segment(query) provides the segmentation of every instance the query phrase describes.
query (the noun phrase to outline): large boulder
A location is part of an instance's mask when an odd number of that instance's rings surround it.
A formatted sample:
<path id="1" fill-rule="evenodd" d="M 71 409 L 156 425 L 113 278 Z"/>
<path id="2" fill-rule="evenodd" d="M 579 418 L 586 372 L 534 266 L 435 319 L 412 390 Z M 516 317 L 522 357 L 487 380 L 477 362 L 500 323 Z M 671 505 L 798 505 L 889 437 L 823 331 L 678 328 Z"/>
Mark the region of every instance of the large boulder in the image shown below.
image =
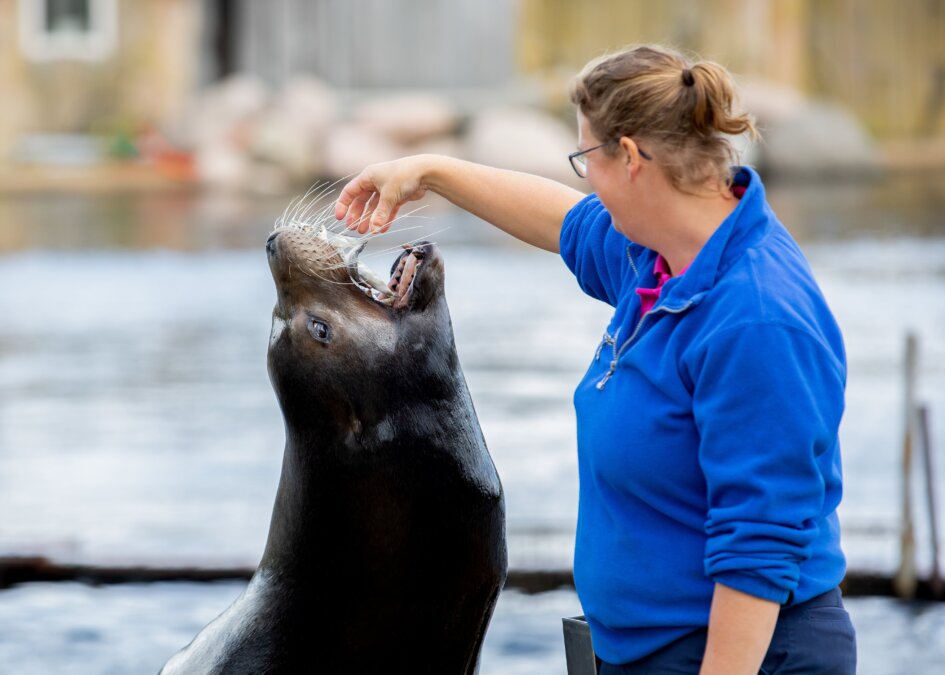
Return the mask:
<path id="1" fill-rule="evenodd" d="M 471 120 L 466 138 L 467 155 L 472 161 L 494 166 L 536 174 L 573 185 L 583 184 L 570 167 L 567 157 L 576 147 L 576 129 L 548 113 L 526 107 L 498 107 L 485 110 L 475 115 Z"/>
<path id="2" fill-rule="evenodd" d="M 194 153 L 196 173 L 201 181 L 214 187 L 234 189 L 242 189 L 251 184 L 252 164 L 247 152 L 248 141 L 256 119 L 270 103 L 271 93 L 262 81 L 250 75 L 240 74 L 228 77 L 202 91 L 188 107 L 180 121 L 169 131 L 172 141 Z"/>
<path id="3" fill-rule="evenodd" d="M 206 142 L 195 152 L 195 166 L 197 175 L 202 182 L 215 188 L 234 189 L 242 189 L 250 182 L 252 171 L 252 164 L 246 154 L 232 143 L 225 140 L 217 142 Z"/>
<path id="4" fill-rule="evenodd" d="M 175 130 L 178 140 L 188 147 L 199 151 L 201 147 L 217 144 L 222 139 L 231 139 L 237 129 L 245 126 L 249 120 L 260 113 L 269 105 L 271 96 L 270 91 L 260 79 L 246 74 L 238 74 L 226 78 L 208 87 L 198 95 L 186 111 L 183 118 Z"/>
<path id="5" fill-rule="evenodd" d="M 408 153 L 404 147 L 372 129 L 358 124 L 349 122 L 337 125 L 329 133 L 326 139 L 323 158 L 323 176 L 336 179 L 351 176 L 358 173 L 366 166 L 373 163 L 393 160 Z"/>
<path id="6" fill-rule="evenodd" d="M 760 79 L 748 79 L 739 81 L 739 91 L 743 107 L 754 116 L 763 139 L 761 143 L 749 144 L 742 139 L 740 147 L 747 155 L 747 161 L 757 164 L 767 172 L 798 176 L 845 175 L 867 174 L 877 171 L 879 163 L 872 140 L 862 125 L 847 109 L 836 103 L 810 100 L 800 91 L 788 86 Z"/>
<path id="7" fill-rule="evenodd" d="M 741 107 L 748 112 L 752 114 L 759 127 L 766 128 L 798 114 L 807 105 L 807 100 L 804 94 L 797 89 L 787 85 L 760 78 L 738 78 L 738 91 Z"/>
<path id="8" fill-rule="evenodd" d="M 837 104 L 825 102 L 810 102 L 794 114 L 771 124 L 765 131 L 765 142 L 760 147 L 760 164 L 768 172 L 799 176 L 842 175 L 856 176 L 873 174 L 879 170 L 879 159 L 873 141 L 858 120 L 848 111 Z"/>
<path id="9" fill-rule="evenodd" d="M 330 86 L 314 78 L 292 78 L 269 107 L 257 115 L 250 131 L 247 149 L 254 157 L 279 166 L 297 181 L 309 180 L 322 172 L 325 141 L 338 115 L 337 95 Z"/>
<path id="10" fill-rule="evenodd" d="M 396 143 L 403 144 L 412 144 L 449 134 L 455 130 L 459 122 L 459 114 L 455 107 L 446 99 L 432 93 L 405 93 L 373 98 L 356 106 L 352 113 L 352 118 L 355 123 Z"/>

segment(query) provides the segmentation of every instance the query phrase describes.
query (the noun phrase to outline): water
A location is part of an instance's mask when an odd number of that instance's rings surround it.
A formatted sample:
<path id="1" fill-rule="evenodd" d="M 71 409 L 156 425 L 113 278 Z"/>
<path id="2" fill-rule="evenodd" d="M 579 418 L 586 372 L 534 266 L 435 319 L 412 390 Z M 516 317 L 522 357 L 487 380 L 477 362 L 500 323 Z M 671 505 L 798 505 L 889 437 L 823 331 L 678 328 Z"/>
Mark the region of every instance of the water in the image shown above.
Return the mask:
<path id="1" fill-rule="evenodd" d="M 222 611 L 244 588 L 240 582 L 222 582 L 206 584 L 166 583 L 93 588 L 77 584 L 31 584 L 5 591 L 0 596 L 0 671 L 26 675 L 127 675 L 133 673 L 156 673 L 169 656 L 187 644 L 202 627 Z M 913 675 L 945 672 L 945 653 L 941 648 L 945 627 L 945 604 L 908 604 L 877 598 L 852 598 L 845 602 L 858 632 L 859 675 Z M 580 614 L 576 595 L 567 589 L 530 596 L 509 590 L 501 595 L 483 647 L 480 671 L 485 675 L 566 675 L 561 617 Z M 3 664 L 16 664 L 15 670 L 4 669 Z"/>
<path id="2" fill-rule="evenodd" d="M 265 357 L 274 292 L 262 248 L 264 236 L 285 200 L 244 202 L 231 197 L 128 196 L 0 198 L 0 376 L 0 553 L 40 553 L 68 562 L 253 565 L 262 551 L 278 478 L 283 441 L 282 421 L 267 379 Z M 842 428 L 846 493 L 841 513 L 851 568 L 889 571 L 895 567 L 903 336 L 909 328 L 921 337 L 920 399 L 930 403 L 939 456 L 945 420 L 945 259 L 944 189 L 910 185 L 783 189 L 772 193 L 774 207 L 797 233 L 845 333 L 849 359 L 848 406 Z M 569 567 L 577 498 L 571 392 L 596 347 L 610 309 L 583 296 L 556 256 L 514 245 L 476 220 L 432 209 L 432 221 L 419 221 L 443 245 L 457 345 L 483 429 L 507 493 L 511 563 L 517 567 Z M 28 663 L 16 672 L 53 672 L 89 658 L 89 672 L 149 672 L 235 597 L 234 585 L 197 586 L 184 584 L 95 589 L 74 585 L 35 585 L 0 593 L 0 636 L 11 636 L 0 642 L 0 663 Z M 570 593 L 533 596 L 505 593 L 490 633 L 483 673 L 560 672 L 560 616 L 579 612 Z M 924 645 L 923 667 L 945 657 L 941 612 L 876 600 L 855 600 L 862 648 L 890 650 L 886 664 L 913 664 L 913 645 Z M 926 520 L 919 518 L 920 565 L 928 562 Z M 380 255 L 373 266 L 380 273 L 393 256 Z M 945 487 L 944 457 L 937 464 L 938 484 Z M 102 617 L 91 619 L 83 607 L 101 607 Z M 135 642 L 134 635 L 148 635 L 148 649 Z M 888 668 L 866 672 L 934 672 Z M 40 648 L 54 634 L 56 649 Z"/>

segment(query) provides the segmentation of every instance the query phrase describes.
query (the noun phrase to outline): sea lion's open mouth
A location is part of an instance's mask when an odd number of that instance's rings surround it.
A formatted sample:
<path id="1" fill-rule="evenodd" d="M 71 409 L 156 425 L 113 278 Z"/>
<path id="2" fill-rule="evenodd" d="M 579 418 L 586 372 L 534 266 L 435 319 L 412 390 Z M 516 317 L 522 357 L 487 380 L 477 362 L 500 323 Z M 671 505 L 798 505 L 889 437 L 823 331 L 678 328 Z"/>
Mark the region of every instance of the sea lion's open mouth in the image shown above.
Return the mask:
<path id="1" fill-rule="evenodd" d="M 405 251 L 395 263 L 392 269 L 392 274 L 387 286 L 393 294 L 394 299 L 392 305 L 396 308 L 405 306 L 409 299 L 426 255 L 425 245 L 414 246 L 405 244 Z"/>
<path id="2" fill-rule="evenodd" d="M 397 309 L 407 307 L 421 276 L 421 270 L 433 244 L 425 242 L 403 244 L 403 251 L 393 265 L 389 281 L 385 281 L 372 271 L 359 257 L 365 246 L 365 240 L 331 232 L 324 225 L 316 226 L 305 223 L 278 224 L 267 240 L 266 247 L 270 255 L 276 258 L 279 247 L 277 241 L 281 235 L 284 240 L 282 248 L 289 257 L 292 265 L 313 278 L 333 280 L 337 283 L 351 283 L 375 302 Z M 346 272 L 347 279 L 335 277 L 342 272 Z"/>
<path id="3" fill-rule="evenodd" d="M 399 309 L 408 306 L 414 290 L 418 284 L 430 244 L 426 242 L 412 244 L 403 244 L 403 251 L 392 266 L 390 279 L 384 284 L 358 257 L 364 245 L 358 246 L 348 263 L 348 269 L 351 280 L 375 301 Z"/>

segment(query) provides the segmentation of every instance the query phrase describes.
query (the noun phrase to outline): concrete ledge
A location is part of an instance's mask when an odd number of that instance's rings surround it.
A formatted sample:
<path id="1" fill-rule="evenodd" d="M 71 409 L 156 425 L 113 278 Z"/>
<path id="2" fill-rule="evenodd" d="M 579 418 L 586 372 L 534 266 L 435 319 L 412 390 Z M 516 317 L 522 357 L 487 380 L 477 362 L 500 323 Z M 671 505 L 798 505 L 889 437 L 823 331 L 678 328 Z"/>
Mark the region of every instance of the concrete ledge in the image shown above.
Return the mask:
<path id="1" fill-rule="evenodd" d="M 254 572 L 253 567 L 156 567 L 144 565 L 118 566 L 78 565 L 56 563 L 44 557 L 32 556 L 0 556 L 0 589 L 31 582 L 56 582 L 69 581 L 94 585 L 177 581 L 200 582 L 227 580 L 249 580 Z M 573 576 L 570 570 L 548 570 L 510 569 L 505 587 L 531 594 L 566 588 L 573 588 Z M 873 572 L 850 571 L 840 586 L 847 597 L 868 596 L 895 597 L 892 576 Z M 928 580 L 919 580 L 916 600 L 944 600 L 934 597 Z"/>

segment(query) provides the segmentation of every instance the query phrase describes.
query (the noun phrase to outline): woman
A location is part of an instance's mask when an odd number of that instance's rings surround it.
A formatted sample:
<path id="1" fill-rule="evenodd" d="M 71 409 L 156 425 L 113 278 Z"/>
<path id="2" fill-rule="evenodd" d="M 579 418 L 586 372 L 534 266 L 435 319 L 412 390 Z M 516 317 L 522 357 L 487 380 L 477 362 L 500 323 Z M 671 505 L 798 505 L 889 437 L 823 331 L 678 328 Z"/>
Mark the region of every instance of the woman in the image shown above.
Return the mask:
<path id="1" fill-rule="evenodd" d="M 845 361 L 841 335 L 801 251 L 767 205 L 760 177 L 750 168 L 731 169 L 728 134 L 755 133 L 750 118 L 733 112 L 734 90 L 729 74 L 717 63 L 691 63 L 669 49 L 642 46 L 591 62 L 575 80 L 571 97 L 577 108 L 578 150 L 568 159 L 594 191 L 587 196 L 550 180 L 437 156 L 417 156 L 368 167 L 342 190 L 335 214 L 360 232 L 387 228 L 403 204 L 433 191 L 523 241 L 560 254 L 586 293 L 612 305 L 616 310 L 576 395 L 580 492 L 574 571 L 576 588 L 589 623 L 601 673 L 854 673 L 856 640 L 837 587 L 845 572 L 836 511 L 841 495 L 838 427 L 843 408 Z"/>

